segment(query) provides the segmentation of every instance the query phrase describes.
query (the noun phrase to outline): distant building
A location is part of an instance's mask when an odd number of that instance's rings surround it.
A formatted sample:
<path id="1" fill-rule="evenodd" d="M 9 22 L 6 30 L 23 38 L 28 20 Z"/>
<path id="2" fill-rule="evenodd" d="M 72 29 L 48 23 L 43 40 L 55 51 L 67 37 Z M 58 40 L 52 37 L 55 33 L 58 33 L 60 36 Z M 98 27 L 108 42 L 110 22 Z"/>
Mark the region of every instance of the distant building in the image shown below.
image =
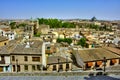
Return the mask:
<path id="1" fill-rule="evenodd" d="M 49 25 L 45 25 L 43 24 L 41 25 L 40 25 L 38 29 L 38 33 L 44 34 L 48 34 L 49 30 L 50 30 L 50 26 Z"/>
<path id="2" fill-rule="evenodd" d="M 47 55 L 51 55 L 56 52 L 56 48 L 54 44 L 46 44 L 45 48 L 45 52 Z"/>
<path id="3" fill-rule="evenodd" d="M 16 33 L 11 31 L 9 28 L 0 28 L 0 34 L 1 36 L 5 36 L 8 37 L 9 40 L 15 40 Z"/>
<path id="4" fill-rule="evenodd" d="M 15 33 L 13 32 L 9 32 L 4 35 L 10 39 L 8 40 L 15 40 Z"/>
<path id="5" fill-rule="evenodd" d="M 42 41 L 49 42 L 53 42 L 55 34 L 51 33 L 46 33 L 48 34 L 41 34 L 40 37 L 44 40 Z"/>

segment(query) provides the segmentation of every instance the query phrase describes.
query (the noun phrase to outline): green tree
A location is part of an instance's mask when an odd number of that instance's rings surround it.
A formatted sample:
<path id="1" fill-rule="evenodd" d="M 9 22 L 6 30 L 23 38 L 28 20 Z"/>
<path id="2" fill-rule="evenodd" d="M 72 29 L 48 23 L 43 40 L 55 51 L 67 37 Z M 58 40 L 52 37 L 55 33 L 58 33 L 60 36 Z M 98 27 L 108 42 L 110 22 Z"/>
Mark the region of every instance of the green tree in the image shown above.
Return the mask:
<path id="1" fill-rule="evenodd" d="M 72 43 L 72 39 L 70 38 L 66 38 L 65 37 L 64 42 L 68 42 L 66 43 L 70 44 Z"/>
<path id="2" fill-rule="evenodd" d="M 63 38 L 65 39 L 61 38 L 57 38 L 57 42 L 59 43 L 64 42 L 68 42 L 66 43 L 71 44 L 72 43 L 72 39 L 70 38 Z"/>
<path id="3" fill-rule="evenodd" d="M 91 21 L 96 21 L 97 20 L 95 16 L 91 18 Z"/>
<path id="4" fill-rule="evenodd" d="M 40 37 L 41 33 L 36 33 L 38 34 L 34 34 L 35 37 Z"/>
<path id="5" fill-rule="evenodd" d="M 85 38 L 81 38 L 78 43 L 78 45 L 82 45 L 80 46 L 85 47 L 86 43 L 86 39 Z"/>
<path id="6" fill-rule="evenodd" d="M 10 25 L 11 29 L 16 29 L 16 22 L 11 22 Z"/>
<path id="7" fill-rule="evenodd" d="M 27 24 L 26 23 L 22 23 L 17 26 L 21 27 L 26 27 Z"/>
<path id="8" fill-rule="evenodd" d="M 57 42 L 59 43 L 64 41 L 63 40 L 62 38 L 57 38 Z"/>
<path id="9" fill-rule="evenodd" d="M 60 27 L 69 28 L 74 28 L 75 26 L 75 24 L 73 23 L 66 22 L 62 23 L 62 21 L 57 19 L 49 19 L 40 18 L 36 19 L 39 21 L 39 24 L 43 24 L 50 25 L 51 28 L 62 28 Z"/>

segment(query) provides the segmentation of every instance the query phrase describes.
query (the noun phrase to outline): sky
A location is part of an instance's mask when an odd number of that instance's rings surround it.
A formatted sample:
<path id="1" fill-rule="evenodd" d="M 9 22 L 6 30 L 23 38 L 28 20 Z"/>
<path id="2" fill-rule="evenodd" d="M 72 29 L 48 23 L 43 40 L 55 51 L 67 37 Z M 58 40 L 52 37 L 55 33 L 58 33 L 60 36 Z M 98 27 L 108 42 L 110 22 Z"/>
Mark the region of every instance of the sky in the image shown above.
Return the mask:
<path id="1" fill-rule="evenodd" d="M 102 20 L 120 20 L 120 0 L 0 0 L 0 19 L 22 19 L 39 18 L 50 18 L 67 19 L 77 19 L 75 18 L 84 19 L 91 19 L 94 15 L 97 19 Z"/>

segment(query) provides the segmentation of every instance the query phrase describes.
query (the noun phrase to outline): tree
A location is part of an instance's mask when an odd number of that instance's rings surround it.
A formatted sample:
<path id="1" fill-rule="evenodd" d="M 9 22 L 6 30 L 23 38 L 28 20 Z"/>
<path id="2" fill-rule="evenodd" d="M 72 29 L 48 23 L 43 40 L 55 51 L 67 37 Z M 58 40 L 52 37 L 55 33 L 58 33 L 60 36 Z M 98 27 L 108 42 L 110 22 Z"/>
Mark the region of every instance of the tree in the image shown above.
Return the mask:
<path id="1" fill-rule="evenodd" d="M 50 25 L 51 28 L 59 28 L 63 27 L 66 28 L 74 28 L 75 26 L 75 24 L 73 23 L 66 22 L 62 23 L 62 21 L 57 19 L 50 19 L 38 18 L 39 24 L 39 25 L 42 24 Z"/>
<path id="2" fill-rule="evenodd" d="M 72 39 L 70 38 L 66 38 L 65 37 L 64 42 L 68 42 L 66 43 L 70 44 L 72 43 Z"/>
<path id="3" fill-rule="evenodd" d="M 26 23 L 22 23 L 17 26 L 21 27 L 26 27 L 27 24 Z"/>
<path id="4" fill-rule="evenodd" d="M 86 39 L 85 38 L 81 38 L 78 43 L 78 45 L 82 45 L 80 46 L 85 47 L 86 43 Z"/>
<path id="5" fill-rule="evenodd" d="M 10 25 L 11 29 L 16 29 L 16 22 L 11 22 Z"/>
<path id="6" fill-rule="evenodd" d="M 63 38 L 65 39 L 61 38 L 57 38 L 57 42 L 59 43 L 64 42 L 68 42 L 66 43 L 71 44 L 72 43 L 72 39 L 70 38 Z"/>
<path id="7" fill-rule="evenodd" d="M 62 38 L 57 38 L 57 42 L 59 43 L 64 41 L 63 40 Z"/>
<path id="8" fill-rule="evenodd" d="M 35 37 L 40 37 L 41 33 L 36 33 L 38 34 L 34 34 Z"/>
<path id="9" fill-rule="evenodd" d="M 95 16 L 91 18 L 91 21 L 96 21 L 97 20 Z"/>

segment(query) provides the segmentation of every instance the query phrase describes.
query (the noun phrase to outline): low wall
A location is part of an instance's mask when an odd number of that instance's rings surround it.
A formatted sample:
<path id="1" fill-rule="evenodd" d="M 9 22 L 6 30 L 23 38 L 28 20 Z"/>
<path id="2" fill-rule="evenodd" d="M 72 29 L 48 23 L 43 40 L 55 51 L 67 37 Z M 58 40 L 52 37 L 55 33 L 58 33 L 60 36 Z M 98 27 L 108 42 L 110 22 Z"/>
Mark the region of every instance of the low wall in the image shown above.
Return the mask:
<path id="1" fill-rule="evenodd" d="M 29 73 L 18 73 L 20 72 L 16 73 L 0 73 L 0 76 L 79 76 L 86 75 L 90 75 L 91 73 L 95 75 L 101 72 L 103 75 L 103 71 L 92 72 L 88 72 L 87 70 L 87 72 L 85 71 L 83 72 L 43 72 Z M 111 74 L 120 75 L 120 72 L 106 72 L 106 74 L 110 75 Z"/>

